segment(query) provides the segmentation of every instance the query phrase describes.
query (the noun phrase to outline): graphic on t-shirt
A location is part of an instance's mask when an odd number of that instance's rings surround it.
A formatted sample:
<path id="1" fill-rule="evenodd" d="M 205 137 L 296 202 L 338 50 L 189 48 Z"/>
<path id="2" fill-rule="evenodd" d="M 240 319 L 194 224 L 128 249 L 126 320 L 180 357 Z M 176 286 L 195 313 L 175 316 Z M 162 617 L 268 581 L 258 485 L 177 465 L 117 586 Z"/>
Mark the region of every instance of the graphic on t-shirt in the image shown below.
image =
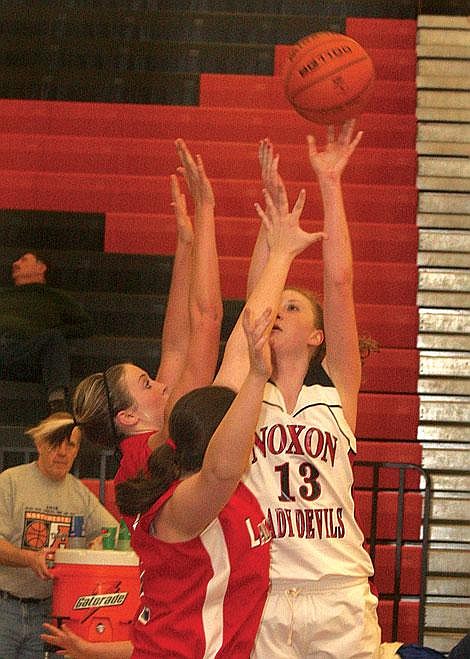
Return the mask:
<path id="1" fill-rule="evenodd" d="M 23 534 L 21 547 L 25 549 L 39 550 L 45 547 L 56 548 L 64 548 L 67 546 L 72 517 L 71 515 L 63 515 L 51 513 L 45 513 L 25 510 Z"/>

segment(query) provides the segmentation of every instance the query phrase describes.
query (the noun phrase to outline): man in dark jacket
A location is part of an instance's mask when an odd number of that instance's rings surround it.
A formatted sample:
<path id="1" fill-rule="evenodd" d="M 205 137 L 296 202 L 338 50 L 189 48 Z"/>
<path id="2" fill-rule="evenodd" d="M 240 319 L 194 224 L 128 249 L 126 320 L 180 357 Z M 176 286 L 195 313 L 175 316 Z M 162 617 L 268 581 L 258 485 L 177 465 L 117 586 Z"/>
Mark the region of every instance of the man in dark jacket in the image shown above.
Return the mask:
<path id="1" fill-rule="evenodd" d="M 12 264 L 13 287 L 0 288 L 0 379 L 5 379 L 43 382 L 46 389 L 50 413 L 66 409 L 66 397 L 71 378 L 68 339 L 88 336 L 93 333 L 93 322 L 91 317 L 78 302 L 62 290 L 50 287 L 46 282 L 47 265 L 44 259 L 34 252 L 27 252 Z"/>

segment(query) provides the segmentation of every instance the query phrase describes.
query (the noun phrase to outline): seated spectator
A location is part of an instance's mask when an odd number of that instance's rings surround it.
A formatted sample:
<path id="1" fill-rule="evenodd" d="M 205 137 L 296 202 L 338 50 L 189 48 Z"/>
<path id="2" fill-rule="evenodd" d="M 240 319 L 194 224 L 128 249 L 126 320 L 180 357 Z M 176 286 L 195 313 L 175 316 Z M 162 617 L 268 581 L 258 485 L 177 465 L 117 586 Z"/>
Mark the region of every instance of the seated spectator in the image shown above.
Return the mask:
<path id="1" fill-rule="evenodd" d="M 0 474 L 0 646 L 2 659 L 43 656 L 43 644 L 40 638 L 43 623 L 50 617 L 53 573 L 45 560 L 60 547 L 66 547 L 73 516 L 83 516 L 87 543 L 100 536 L 102 527 L 117 526 L 117 521 L 81 481 L 69 473 L 80 447 L 80 432 L 72 420 L 66 428 L 61 424 L 66 413 L 57 413 L 49 417 L 27 432 L 37 445 L 38 457 L 36 461 L 8 469 Z"/>
<path id="2" fill-rule="evenodd" d="M 50 413 L 66 410 L 66 399 L 71 377 L 68 339 L 89 336 L 93 331 L 93 322 L 91 317 L 82 306 L 71 296 L 59 289 L 50 287 L 46 282 L 47 264 L 43 257 L 31 251 L 25 253 L 12 264 L 12 276 L 14 287 L 0 287 L 0 379 L 8 379 L 21 381 L 40 381 L 45 385 Z"/>

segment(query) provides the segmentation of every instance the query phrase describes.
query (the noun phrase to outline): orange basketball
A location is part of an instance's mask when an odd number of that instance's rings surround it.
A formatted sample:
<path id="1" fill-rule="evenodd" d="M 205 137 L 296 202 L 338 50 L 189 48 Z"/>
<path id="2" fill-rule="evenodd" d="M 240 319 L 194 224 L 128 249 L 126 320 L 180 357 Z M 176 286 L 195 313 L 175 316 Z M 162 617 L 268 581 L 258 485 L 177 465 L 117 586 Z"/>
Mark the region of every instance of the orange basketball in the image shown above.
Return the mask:
<path id="1" fill-rule="evenodd" d="M 331 32 L 319 32 L 307 36 L 298 41 L 289 52 L 283 74 L 285 94 L 294 108 L 299 114 L 315 123 L 326 124 L 337 124 L 360 115 L 371 98 L 375 77 L 375 70 L 371 58 L 361 45 L 351 38 L 343 34 Z"/>

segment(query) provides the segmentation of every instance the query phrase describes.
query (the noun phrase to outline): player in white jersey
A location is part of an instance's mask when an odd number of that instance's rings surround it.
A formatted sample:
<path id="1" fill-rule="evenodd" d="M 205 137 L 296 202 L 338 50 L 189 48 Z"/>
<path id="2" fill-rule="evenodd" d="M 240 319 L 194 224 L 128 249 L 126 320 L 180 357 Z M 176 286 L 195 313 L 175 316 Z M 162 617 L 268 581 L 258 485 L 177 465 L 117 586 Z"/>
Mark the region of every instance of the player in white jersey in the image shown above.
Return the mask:
<path id="1" fill-rule="evenodd" d="M 323 310 L 307 292 L 294 288 L 271 292 L 271 296 L 278 295 L 278 315 L 272 330 L 273 372 L 271 380 L 266 386 L 261 414 L 258 422 L 251 468 L 245 481 L 257 496 L 273 531 L 271 570 L 272 585 L 252 656 L 257 659 L 307 657 L 339 659 L 372 659 L 379 655 L 380 631 L 376 614 L 377 598 L 371 593 L 368 580 L 373 571 L 370 559 L 362 546 L 364 538 L 354 518 L 354 507 L 351 491 L 353 479 L 349 456 L 356 448 L 354 433 L 361 374 L 361 364 L 354 309 L 352 253 L 341 188 L 341 175 L 362 134 L 354 135 L 354 121 L 349 121 L 336 133 L 333 127 L 328 128 L 326 147 L 319 151 L 312 135 L 308 137 L 308 154 L 322 194 L 326 240 L 322 240 L 323 263 Z M 286 201 L 285 190 L 277 169 L 278 163 L 268 139 L 260 143 L 260 157 L 264 184 L 268 192 L 265 214 L 276 214 Z M 237 389 L 248 365 L 241 346 L 228 343 L 224 360 L 215 382 Z M 271 248 L 261 228 L 250 272 L 249 290 L 253 285 Z M 313 360 L 321 377 L 319 383 L 306 386 L 304 382 Z"/>

